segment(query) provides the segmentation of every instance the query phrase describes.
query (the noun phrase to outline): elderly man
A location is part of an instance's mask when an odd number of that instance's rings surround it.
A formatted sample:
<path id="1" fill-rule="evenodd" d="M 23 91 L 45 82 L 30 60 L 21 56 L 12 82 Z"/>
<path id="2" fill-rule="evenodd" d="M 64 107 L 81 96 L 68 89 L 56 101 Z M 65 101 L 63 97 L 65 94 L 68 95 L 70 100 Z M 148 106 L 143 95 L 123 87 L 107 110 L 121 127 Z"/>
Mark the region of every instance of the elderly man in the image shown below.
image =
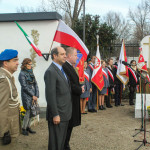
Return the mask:
<path id="1" fill-rule="evenodd" d="M 0 137 L 2 140 L 2 144 L 4 144 L 5 145 L 10 143 L 11 141 L 11 137 L 17 137 L 19 134 L 19 104 L 18 93 L 16 88 L 13 74 L 17 69 L 19 64 L 18 61 L 18 56 L 17 58 L 18 52 L 15 50 L 7 49 L 1 53 L 0 56 Z"/>
<path id="2" fill-rule="evenodd" d="M 69 121 L 71 117 L 72 109 L 71 94 L 71 90 L 69 84 L 68 78 L 64 71 L 62 67 L 66 60 L 66 51 L 61 47 L 56 47 L 58 48 L 54 48 L 51 52 L 51 57 L 53 61 L 52 63 L 45 73 L 44 79 L 45 81 L 45 87 L 47 106 L 47 116 L 49 131 L 49 145 L 48 149 L 51 150 L 63 150 L 66 137 L 67 129 Z"/>
<path id="3" fill-rule="evenodd" d="M 79 78 L 77 74 L 75 69 L 75 65 L 77 60 L 77 49 L 70 47 L 69 46 L 66 50 L 67 60 L 63 65 L 63 68 L 69 79 L 70 80 L 71 88 L 72 94 L 71 92 L 72 102 L 72 116 L 70 121 L 69 122 L 67 133 L 66 142 L 65 140 L 65 145 L 64 149 L 66 150 L 70 150 L 70 148 L 69 143 L 73 127 L 78 126 L 81 124 L 81 120 L 80 103 L 80 95 L 84 92 L 84 88 L 83 86 L 81 87 L 79 83 Z"/>

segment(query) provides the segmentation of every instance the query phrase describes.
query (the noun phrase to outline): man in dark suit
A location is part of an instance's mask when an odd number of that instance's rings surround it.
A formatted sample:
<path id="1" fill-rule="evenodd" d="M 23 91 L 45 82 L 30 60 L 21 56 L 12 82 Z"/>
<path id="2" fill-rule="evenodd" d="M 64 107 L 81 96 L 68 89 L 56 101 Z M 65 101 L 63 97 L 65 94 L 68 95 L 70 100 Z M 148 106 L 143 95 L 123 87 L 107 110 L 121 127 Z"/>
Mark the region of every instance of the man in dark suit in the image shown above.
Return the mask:
<path id="1" fill-rule="evenodd" d="M 76 62 L 77 58 L 77 50 L 75 48 L 69 47 L 66 49 L 67 61 L 63 64 L 63 68 L 69 79 L 70 80 L 71 88 L 72 94 L 71 92 L 72 102 L 72 116 L 69 122 L 68 128 L 67 130 L 67 134 L 65 143 L 64 150 L 70 150 L 70 148 L 69 143 L 73 127 L 78 126 L 81 124 L 81 120 L 80 103 L 80 96 L 84 91 L 84 86 L 81 87 L 79 83 L 79 78 L 76 72 L 75 67 Z"/>
<path id="2" fill-rule="evenodd" d="M 57 47 L 52 50 L 51 55 L 53 61 L 52 63 L 45 73 L 44 79 L 45 81 L 45 87 L 47 106 L 47 116 L 49 132 L 49 143 L 48 150 L 63 150 L 69 121 L 71 117 L 72 111 L 71 92 L 71 90 L 69 84 L 67 75 L 66 75 L 63 70 L 62 65 L 66 60 L 66 51 L 61 47 Z"/>

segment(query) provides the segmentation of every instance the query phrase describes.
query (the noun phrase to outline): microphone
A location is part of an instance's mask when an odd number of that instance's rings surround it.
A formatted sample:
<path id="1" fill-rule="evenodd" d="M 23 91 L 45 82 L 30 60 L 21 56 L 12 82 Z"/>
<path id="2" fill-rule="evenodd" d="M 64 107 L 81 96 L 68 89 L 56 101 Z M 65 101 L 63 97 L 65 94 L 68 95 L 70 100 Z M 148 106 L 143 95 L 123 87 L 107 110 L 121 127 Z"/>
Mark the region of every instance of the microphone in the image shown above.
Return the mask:
<path id="1" fill-rule="evenodd" d="M 122 65 L 123 64 L 126 66 L 130 66 L 132 65 L 124 61 L 122 61 Z"/>

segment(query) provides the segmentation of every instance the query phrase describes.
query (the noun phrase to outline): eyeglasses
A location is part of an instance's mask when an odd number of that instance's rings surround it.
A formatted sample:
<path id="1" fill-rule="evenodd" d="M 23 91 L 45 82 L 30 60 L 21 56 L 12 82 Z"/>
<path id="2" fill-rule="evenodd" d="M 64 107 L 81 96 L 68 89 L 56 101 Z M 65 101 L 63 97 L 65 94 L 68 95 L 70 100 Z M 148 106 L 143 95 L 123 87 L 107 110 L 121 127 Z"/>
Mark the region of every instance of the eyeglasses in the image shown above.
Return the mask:
<path id="1" fill-rule="evenodd" d="M 31 66 L 33 65 L 31 64 L 26 64 Z"/>

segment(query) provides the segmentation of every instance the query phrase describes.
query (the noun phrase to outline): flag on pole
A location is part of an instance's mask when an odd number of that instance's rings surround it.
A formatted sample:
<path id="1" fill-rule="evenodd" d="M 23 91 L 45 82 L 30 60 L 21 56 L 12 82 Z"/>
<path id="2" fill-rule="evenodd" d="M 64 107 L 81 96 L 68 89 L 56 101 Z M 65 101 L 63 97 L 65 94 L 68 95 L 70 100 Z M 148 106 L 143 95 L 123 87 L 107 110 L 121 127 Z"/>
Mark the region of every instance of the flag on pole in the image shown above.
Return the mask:
<path id="1" fill-rule="evenodd" d="M 122 44 L 119 60 L 117 70 L 117 74 L 116 75 L 119 80 L 125 85 L 128 83 L 129 78 L 128 71 L 128 67 L 123 64 L 122 65 L 122 61 L 128 62 L 127 61 L 126 51 L 124 41 L 123 39 Z"/>
<path id="2" fill-rule="evenodd" d="M 97 87 L 100 91 L 101 91 L 104 86 L 103 72 L 102 69 L 100 56 L 99 47 L 97 44 L 97 47 L 96 58 L 94 67 L 92 76 L 91 80 Z"/>
<path id="3" fill-rule="evenodd" d="M 19 28 L 23 33 L 29 43 L 35 51 L 39 56 L 42 56 L 42 53 L 41 52 L 31 39 L 27 34 L 16 21 L 15 22 Z"/>
<path id="4" fill-rule="evenodd" d="M 138 61 L 137 68 L 143 71 L 147 72 L 147 67 L 145 63 L 145 60 L 144 60 L 142 48 L 140 46 L 139 50 L 140 48 L 140 53 Z"/>
<path id="5" fill-rule="evenodd" d="M 89 52 L 86 46 L 85 45 L 75 32 L 61 20 L 59 20 L 58 28 L 57 28 L 53 41 L 55 41 L 62 44 L 72 47 L 76 48 L 78 50 L 82 53 L 85 60 L 87 59 L 87 54 L 88 56 Z"/>
<path id="6" fill-rule="evenodd" d="M 142 71 L 145 72 L 147 74 L 146 77 L 149 82 L 150 82 L 150 78 L 148 74 L 147 66 L 146 66 L 144 57 L 143 56 L 143 52 L 141 47 L 138 49 L 140 49 L 140 53 L 138 62 L 137 67 L 140 71 L 141 69 L 141 73 Z"/>

